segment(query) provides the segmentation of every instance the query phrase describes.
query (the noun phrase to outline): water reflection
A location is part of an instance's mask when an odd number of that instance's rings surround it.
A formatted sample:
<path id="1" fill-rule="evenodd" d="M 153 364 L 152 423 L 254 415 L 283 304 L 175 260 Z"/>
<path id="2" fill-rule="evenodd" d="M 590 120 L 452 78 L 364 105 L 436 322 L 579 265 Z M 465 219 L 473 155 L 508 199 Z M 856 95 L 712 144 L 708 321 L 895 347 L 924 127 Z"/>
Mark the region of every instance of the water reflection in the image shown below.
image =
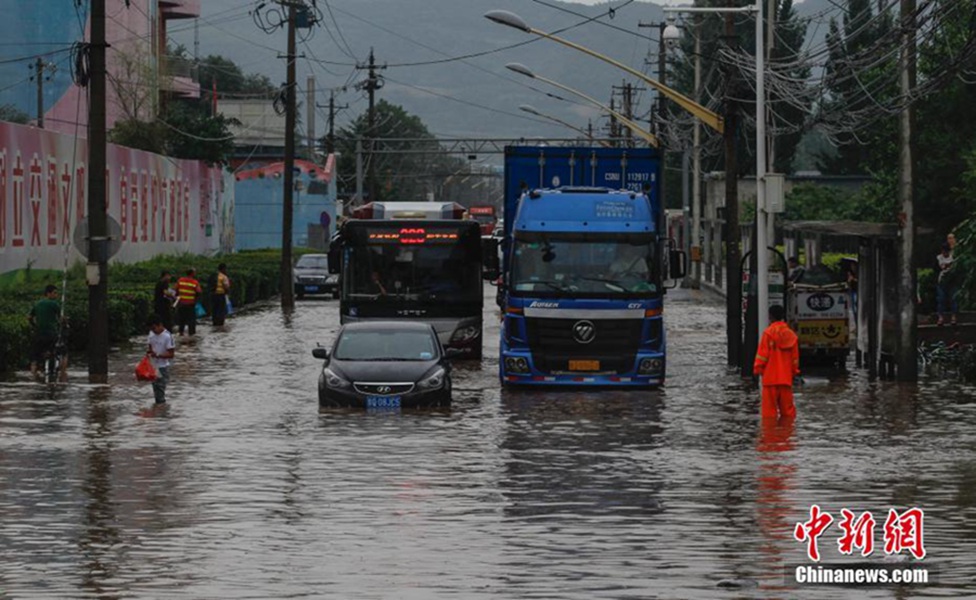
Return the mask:
<path id="1" fill-rule="evenodd" d="M 761 538 L 760 548 L 762 583 L 763 590 L 784 591 L 790 588 L 784 586 L 785 549 L 792 545 L 792 524 L 790 519 L 795 503 L 793 491 L 797 467 L 793 461 L 795 420 L 790 418 L 761 418 L 757 440 L 758 462 L 756 480 L 756 511 L 758 528 Z"/>
<path id="2" fill-rule="evenodd" d="M 87 442 L 83 455 L 84 466 L 81 487 L 85 501 L 82 517 L 83 526 L 77 543 L 81 560 L 82 588 L 100 597 L 114 598 L 119 597 L 115 590 L 107 589 L 106 585 L 117 577 L 119 567 L 117 554 L 122 538 L 116 512 L 116 504 L 113 498 L 113 449 L 110 439 L 112 432 L 112 421 L 109 403 L 110 393 L 108 388 L 97 388 L 89 391 L 88 396 L 85 436 Z"/>
<path id="3" fill-rule="evenodd" d="M 665 480 L 653 453 L 663 444 L 661 416 L 664 405 L 663 393 L 604 391 L 600 392 L 558 391 L 539 393 L 503 390 L 502 413 L 507 422 L 499 446 L 504 461 L 497 485 L 506 502 L 504 506 L 506 555 L 505 574 L 510 591 L 518 598 L 546 592 L 556 578 L 566 597 L 577 597 L 568 590 L 574 590 L 585 598 L 597 590 L 624 594 L 646 589 L 647 573 L 640 572 L 656 554 L 653 529 L 664 526 L 666 511 L 659 496 Z"/>

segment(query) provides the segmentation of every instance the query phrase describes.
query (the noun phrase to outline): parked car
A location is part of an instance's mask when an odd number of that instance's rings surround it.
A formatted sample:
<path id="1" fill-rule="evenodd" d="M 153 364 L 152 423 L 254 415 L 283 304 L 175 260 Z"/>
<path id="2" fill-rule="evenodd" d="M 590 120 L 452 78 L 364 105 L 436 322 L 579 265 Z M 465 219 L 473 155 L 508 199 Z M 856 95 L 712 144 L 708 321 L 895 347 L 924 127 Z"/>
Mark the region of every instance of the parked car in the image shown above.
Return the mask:
<path id="1" fill-rule="evenodd" d="M 451 401 L 451 366 L 432 326 L 426 323 L 406 322 L 364 321 L 345 324 L 340 330 L 331 350 L 321 347 L 313 349 L 312 355 L 325 361 L 318 383 L 319 404 L 324 407 L 405 408 L 449 405 Z"/>
<path id="2" fill-rule="evenodd" d="M 324 254 L 305 254 L 300 257 L 294 268 L 294 291 L 297 298 L 301 299 L 307 294 L 331 294 L 333 298 L 338 298 L 340 293 L 339 276 L 328 272 L 328 256 Z"/>

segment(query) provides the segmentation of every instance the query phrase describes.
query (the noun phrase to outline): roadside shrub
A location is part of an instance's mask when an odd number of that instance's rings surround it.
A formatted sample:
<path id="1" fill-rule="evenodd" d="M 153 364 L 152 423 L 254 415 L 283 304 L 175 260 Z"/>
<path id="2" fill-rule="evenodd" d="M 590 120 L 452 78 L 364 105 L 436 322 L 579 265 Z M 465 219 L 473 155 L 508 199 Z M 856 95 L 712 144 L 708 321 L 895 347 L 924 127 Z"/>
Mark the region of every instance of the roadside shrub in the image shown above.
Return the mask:
<path id="1" fill-rule="evenodd" d="M 226 263 L 232 283 L 231 301 L 236 310 L 249 304 L 272 297 L 280 292 L 280 250 L 259 250 L 212 257 L 185 254 L 158 256 L 150 260 L 132 264 L 112 264 L 109 268 L 108 320 L 110 341 L 117 343 L 146 332 L 145 325 L 153 310 L 153 291 L 161 271 L 166 270 L 174 275 L 174 280 L 185 273 L 187 268 L 193 267 L 204 290 L 200 300 L 209 312 L 211 302 L 208 282 L 221 262 Z M 62 272 L 50 272 L 43 281 L 36 276 L 22 280 L 11 278 L 0 297 L 0 373 L 26 367 L 33 333 L 27 319 L 31 307 L 40 297 L 46 283 L 61 284 Z M 68 349 L 78 352 L 86 347 L 88 332 L 88 292 L 84 265 L 77 264 L 68 269 L 64 311 L 69 321 Z M 295 249 L 296 258 L 309 250 Z"/>

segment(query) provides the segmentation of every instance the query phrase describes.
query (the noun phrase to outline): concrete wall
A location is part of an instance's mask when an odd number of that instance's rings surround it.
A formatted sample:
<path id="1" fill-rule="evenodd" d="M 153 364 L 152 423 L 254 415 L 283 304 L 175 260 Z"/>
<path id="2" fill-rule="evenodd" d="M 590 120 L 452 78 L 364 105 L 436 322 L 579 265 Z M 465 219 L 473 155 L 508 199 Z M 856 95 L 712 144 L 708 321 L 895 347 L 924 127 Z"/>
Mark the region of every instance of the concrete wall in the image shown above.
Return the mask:
<path id="1" fill-rule="evenodd" d="M 207 254 L 233 250 L 234 188 L 230 174 L 201 162 L 175 159 L 109 144 L 107 159 L 107 213 L 117 226 L 120 249 L 113 262 L 136 262 L 161 254 L 192 253 Z M 50 131 L 0 122 L 0 273 L 25 268 L 60 269 L 84 258 L 75 243 L 78 224 L 88 213 L 87 184 L 87 145 L 85 141 Z"/>

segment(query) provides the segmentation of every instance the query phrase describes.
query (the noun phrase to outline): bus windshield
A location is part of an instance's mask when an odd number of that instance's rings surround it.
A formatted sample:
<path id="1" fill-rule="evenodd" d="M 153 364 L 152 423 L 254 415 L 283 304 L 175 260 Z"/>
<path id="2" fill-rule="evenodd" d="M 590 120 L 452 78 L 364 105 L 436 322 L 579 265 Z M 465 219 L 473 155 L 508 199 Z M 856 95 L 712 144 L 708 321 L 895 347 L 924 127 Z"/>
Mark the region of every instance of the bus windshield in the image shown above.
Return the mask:
<path id="1" fill-rule="evenodd" d="M 352 235 L 347 254 L 348 266 L 344 273 L 344 292 L 348 300 L 402 303 L 408 301 L 427 303 L 459 303 L 480 302 L 482 298 L 480 239 L 477 229 L 467 225 L 442 228 L 420 227 L 383 227 L 365 226 L 359 233 Z"/>
<path id="2" fill-rule="evenodd" d="M 514 293 L 530 293 L 535 296 L 600 297 L 640 298 L 657 296 L 662 291 L 657 247 L 653 236 L 644 234 L 571 234 L 517 235 L 514 246 L 511 287 Z"/>

